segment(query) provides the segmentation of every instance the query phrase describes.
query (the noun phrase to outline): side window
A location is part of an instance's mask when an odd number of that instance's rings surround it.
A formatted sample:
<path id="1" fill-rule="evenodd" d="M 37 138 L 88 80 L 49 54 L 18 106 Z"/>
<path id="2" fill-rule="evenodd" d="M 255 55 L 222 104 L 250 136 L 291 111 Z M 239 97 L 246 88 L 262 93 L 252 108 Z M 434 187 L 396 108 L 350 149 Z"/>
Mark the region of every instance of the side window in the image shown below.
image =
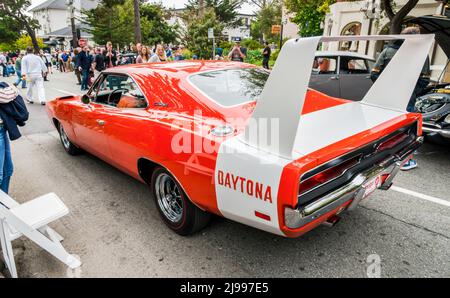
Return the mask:
<path id="1" fill-rule="evenodd" d="M 147 103 L 144 96 L 137 85 L 135 81 L 128 76 L 127 82 L 126 80 L 123 84 L 124 91 L 121 94 L 120 98 L 116 106 L 119 108 L 143 108 L 147 107 Z"/>
<path id="2" fill-rule="evenodd" d="M 337 66 L 337 59 L 334 57 L 316 57 L 314 61 L 313 66 L 312 73 L 317 75 L 326 74 L 336 74 Z"/>
<path id="3" fill-rule="evenodd" d="M 341 60 L 341 64 L 340 73 L 343 74 L 367 74 L 371 71 L 370 70 L 364 59 L 360 59 L 346 58 L 342 57 Z"/>
<path id="4" fill-rule="evenodd" d="M 89 95 L 93 102 L 120 108 L 145 108 L 147 105 L 145 98 L 135 82 L 127 75 L 113 74 L 106 74 L 96 82 Z"/>

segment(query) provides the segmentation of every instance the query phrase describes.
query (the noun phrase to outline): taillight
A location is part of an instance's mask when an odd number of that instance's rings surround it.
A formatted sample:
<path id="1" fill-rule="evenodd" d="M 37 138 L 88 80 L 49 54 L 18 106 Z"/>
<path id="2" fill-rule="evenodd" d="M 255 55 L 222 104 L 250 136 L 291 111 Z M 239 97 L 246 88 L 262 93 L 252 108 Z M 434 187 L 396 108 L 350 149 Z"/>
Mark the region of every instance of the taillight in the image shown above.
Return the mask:
<path id="1" fill-rule="evenodd" d="M 361 155 L 357 156 L 349 159 L 329 168 L 318 173 L 300 182 L 299 190 L 299 194 L 302 194 L 315 188 L 320 185 L 324 184 L 342 175 L 349 169 L 359 163 Z"/>
<path id="2" fill-rule="evenodd" d="M 394 148 L 397 145 L 406 140 L 409 136 L 408 134 L 404 133 L 400 133 L 396 135 L 383 142 L 377 147 L 376 151 L 379 152 L 385 150 Z"/>

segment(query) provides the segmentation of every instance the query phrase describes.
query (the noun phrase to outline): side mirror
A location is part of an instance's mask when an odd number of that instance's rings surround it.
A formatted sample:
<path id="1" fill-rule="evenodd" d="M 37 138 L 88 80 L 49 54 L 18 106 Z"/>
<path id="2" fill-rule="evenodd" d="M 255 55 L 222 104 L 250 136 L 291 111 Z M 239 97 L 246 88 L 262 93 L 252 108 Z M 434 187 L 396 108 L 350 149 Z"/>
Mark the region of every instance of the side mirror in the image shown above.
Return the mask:
<path id="1" fill-rule="evenodd" d="M 90 102 L 90 99 L 85 93 L 81 98 L 82 103 L 87 104 L 91 103 Z"/>

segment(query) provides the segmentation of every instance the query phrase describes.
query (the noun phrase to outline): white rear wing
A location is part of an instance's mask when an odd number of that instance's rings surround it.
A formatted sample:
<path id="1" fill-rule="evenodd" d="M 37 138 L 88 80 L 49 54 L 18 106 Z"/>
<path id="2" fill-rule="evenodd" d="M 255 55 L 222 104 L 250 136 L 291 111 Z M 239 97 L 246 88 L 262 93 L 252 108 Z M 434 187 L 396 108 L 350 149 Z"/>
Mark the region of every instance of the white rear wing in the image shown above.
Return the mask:
<path id="1" fill-rule="evenodd" d="M 434 35 L 391 35 L 389 36 L 350 36 L 328 37 L 316 37 L 293 39 L 286 42 L 282 48 L 274 67 L 266 83 L 253 113 L 244 135 L 244 141 L 249 145 L 285 158 L 292 159 L 294 152 L 294 148 L 298 134 L 301 115 L 310 78 L 316 51 L 320 42 L 331 42 L 369 40 L 404 40 L 403 44 L 390 62 L 359 104 L 373 106 L 406 113 L 406 108 L 414 89 L 426 59 L 434 40 Z M 252 123 L 256 125 L 258 135 L 271 136 L 278 133 L 278 145 L 274 147 L 259 138 L 250 137 L 255 127 L 251 127 Z M 278 125 L 258 125 L 263 122 L 267 124 L 267 119 L 278 119 Z"/>

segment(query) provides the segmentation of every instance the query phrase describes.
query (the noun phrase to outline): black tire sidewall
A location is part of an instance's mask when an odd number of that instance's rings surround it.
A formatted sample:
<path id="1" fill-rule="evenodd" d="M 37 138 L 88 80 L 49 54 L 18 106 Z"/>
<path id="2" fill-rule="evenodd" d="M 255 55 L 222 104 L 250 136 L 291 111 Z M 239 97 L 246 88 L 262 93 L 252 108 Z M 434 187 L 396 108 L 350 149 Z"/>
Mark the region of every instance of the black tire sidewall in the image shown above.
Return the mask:
<path id="1" fill-rule="evenodd" d="M 191 231 L 194 223 L 195 209 L 194 211 L 195 206 L 192 204 L 181 186 L 171 173 L 165 169 L 159 166 L 153 173 L 151 179 L 151 184 L 150 186 L 155 203 L 159 213 L 166 225 L 177 233 L 181 235 L 188 235 Z M 164 214 L 159 205 L 156 193 L 156 189 L 155 185 L 157 177 L 162 174 L 167 174 L 172 178 L 179 188 L 181 193 L 181 198 L 183 205 L 182 217 L 181 217 L 180 221 L 175 223 L 169 220 Z"/>

